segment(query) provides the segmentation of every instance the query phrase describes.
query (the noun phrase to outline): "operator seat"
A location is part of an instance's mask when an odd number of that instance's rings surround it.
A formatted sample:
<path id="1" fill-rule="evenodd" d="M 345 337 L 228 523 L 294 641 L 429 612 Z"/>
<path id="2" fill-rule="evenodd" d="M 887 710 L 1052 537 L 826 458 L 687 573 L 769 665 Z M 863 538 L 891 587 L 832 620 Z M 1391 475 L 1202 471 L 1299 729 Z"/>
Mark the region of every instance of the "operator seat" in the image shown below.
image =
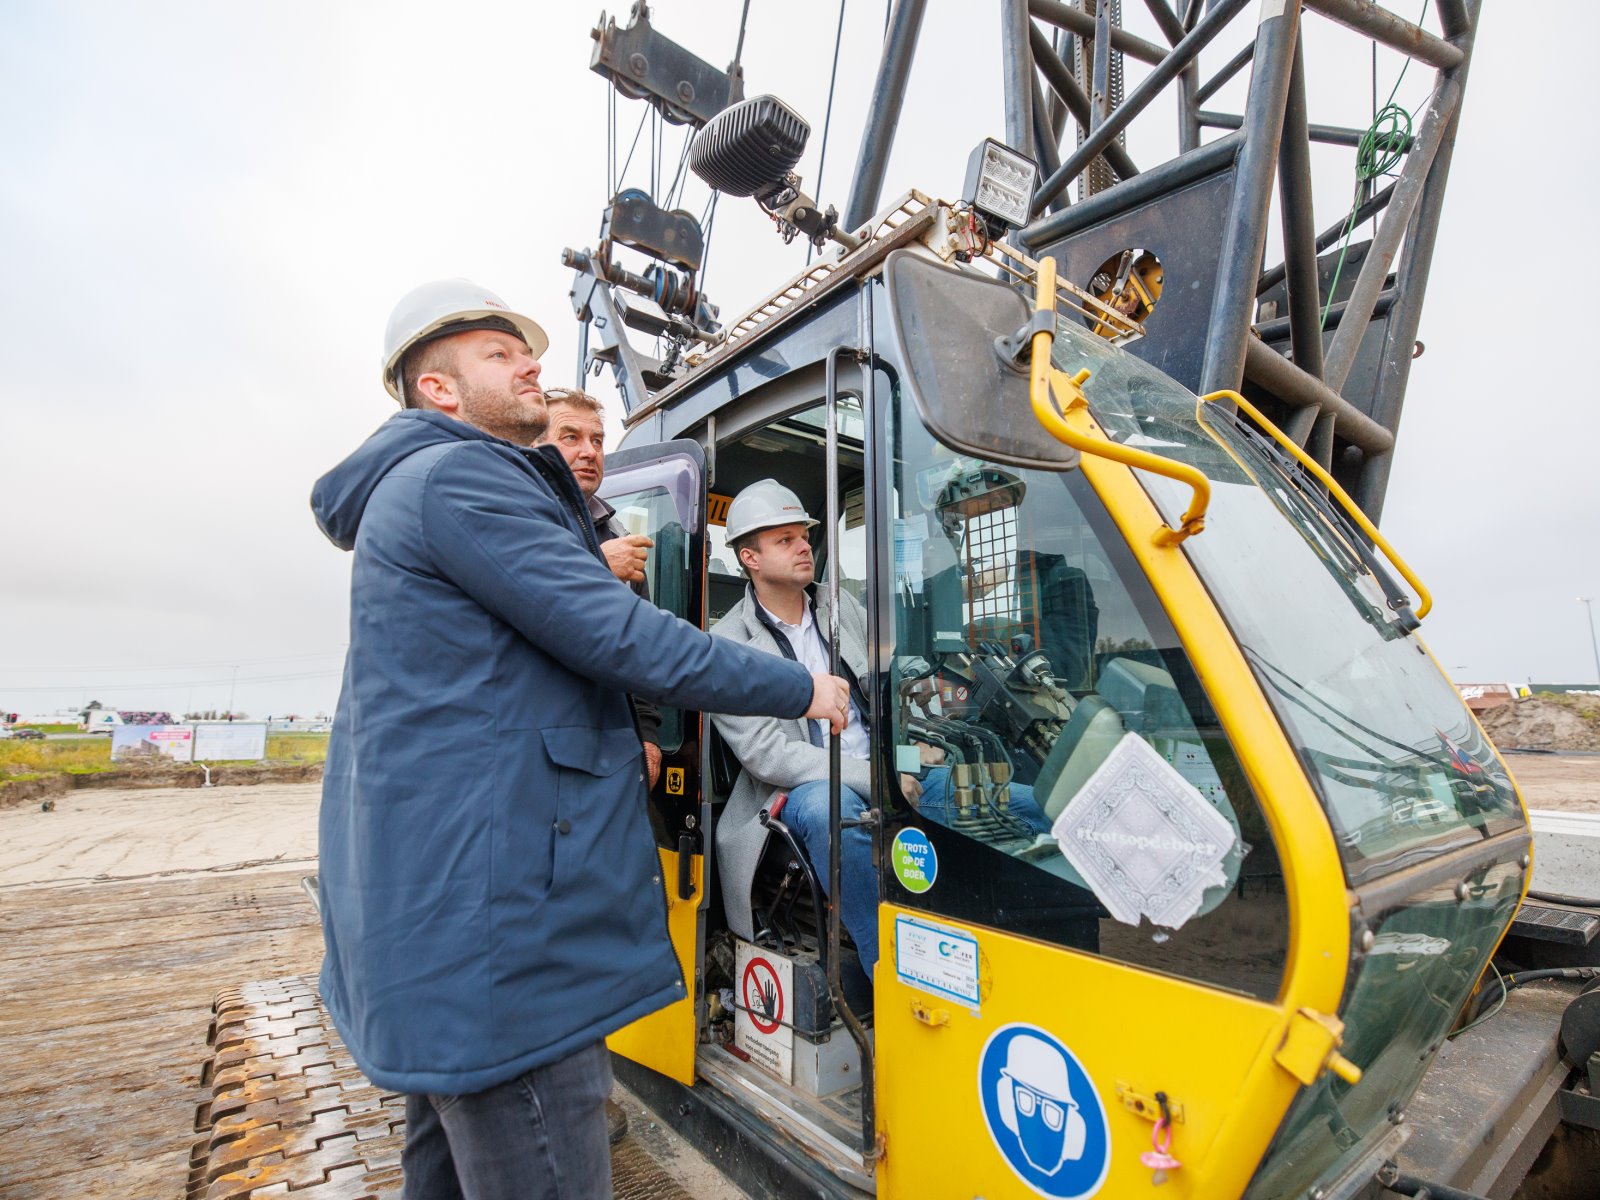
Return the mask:
<path id="1" fill-rule="evenodd" d="M 1126 730 L 1118 710 L 1098 695 L 1089 695 L 1080 700 L 1046 758 L 1034 783 L 1035 798 L 1048 818 L 1054 821 L 1121 740 Z"/>

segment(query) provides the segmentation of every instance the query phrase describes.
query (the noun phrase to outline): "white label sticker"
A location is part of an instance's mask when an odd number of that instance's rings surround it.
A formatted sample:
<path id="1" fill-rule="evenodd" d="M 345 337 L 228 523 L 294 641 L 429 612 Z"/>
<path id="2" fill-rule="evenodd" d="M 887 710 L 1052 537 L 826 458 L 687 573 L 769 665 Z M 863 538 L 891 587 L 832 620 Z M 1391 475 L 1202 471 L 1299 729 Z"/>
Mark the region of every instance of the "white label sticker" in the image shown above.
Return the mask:
<path id="1" fill-rule="evenodd" d="M 746 942 L 738 941 L 736 958 L 736 988 L 735 1045 L 749 1056 L 751 1061 L 773 1073 L 786 1083 L 793 1083 L 793 962 L 786 957 L 765 952 Z"/>
<path id="2" fill-rule="evenodd" d="M 926 514 L 918 514 L 911 517 L 894 519 L 894 571 L 897 586 L 903 583 L 918 595 L 922 592 L 924 575 L 923 553 L 928 534 Z"/>
<path id="3" fill-rule="evenodd" d="M 1127 733 L 1055 821 L 1051 831 L 1068 860 L 1117 921 L 1136 926 L 1143 917 L 1164 928 L 1178 929 L 1199 909 L 1207 889 L 1228 884 L 1222 865 L 1236 846 L 1235 829 L 1174 766 L 1137 734 Z"/>
<path id="4" fill-rule="evenodd" d="M 905 916 L 897 916 L 895 928 L 895 964 L 898 979 L 903 983 L 938 996 L 960 1001 L 977 1014 L 980 1008 L 978 973 L 978 943 L 971 935 L 946 927 Z"/>

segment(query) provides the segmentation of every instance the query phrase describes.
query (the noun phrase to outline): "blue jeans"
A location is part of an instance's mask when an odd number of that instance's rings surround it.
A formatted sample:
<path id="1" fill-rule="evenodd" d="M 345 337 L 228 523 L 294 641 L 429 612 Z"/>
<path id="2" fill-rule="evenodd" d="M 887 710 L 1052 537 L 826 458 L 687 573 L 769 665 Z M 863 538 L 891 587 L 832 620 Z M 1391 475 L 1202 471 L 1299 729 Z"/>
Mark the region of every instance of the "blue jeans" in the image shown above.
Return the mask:
<path id="1" fill-rule="evenodd" d="M 610 1057 L 603 1040 L 564 1059 L 480 1092 L 455 1096 L 410 1094 L 406 1098 L 406 1141 L 403 1153 L 403 1200 L 611 1200 L 613 1193 L 605 1102 L 612 1088 Z"/>
<path id="2" fill-rule="evenodd" d="M 841 843 L 841 920 L 855 944 L 863 967 L 870 979 L 878 956 L 877 912 L 878 898 L 872 859 L 871 835 L 864 826 L 843 829 Z M 819 779 L 790 789 L 788 802 L 779 815 L 800 840 L 826 894 L 828 881 L 829 827 L 828 781 Z M 858 819 L 867 808 L 865 801 L 851 789 L 841 787 L 841 812 L 844 820 Z"/>
<path id="3" fill-rule="evenodd" d="M 864 970 L 871 978 L 879 954 L 877 914 L 878 900 L 877 880 L 871 861 L 871 836 L 865 827 L 853 827 L 842 830 L 840 918 L 855 944 Z M 808 782 L 792 789 L 780 817 L 801 841 L 826 894 L 829 834 L 828 783 L 823 780 Z M 922 781 L 922 793 L 917 808 L 923 818 L 949 825 L 955 814 L 949 800 L 949 767 L 930 767 Z M 1031 786 L 1014 784 L 1010 788 L 1010 811 L 1036 833 L 1048 832 L 1052 823 L 1036 803 Z M 853 790 L 841 787 L 841 811 L 843 820 L 858 819 L 868 806 Z"/>

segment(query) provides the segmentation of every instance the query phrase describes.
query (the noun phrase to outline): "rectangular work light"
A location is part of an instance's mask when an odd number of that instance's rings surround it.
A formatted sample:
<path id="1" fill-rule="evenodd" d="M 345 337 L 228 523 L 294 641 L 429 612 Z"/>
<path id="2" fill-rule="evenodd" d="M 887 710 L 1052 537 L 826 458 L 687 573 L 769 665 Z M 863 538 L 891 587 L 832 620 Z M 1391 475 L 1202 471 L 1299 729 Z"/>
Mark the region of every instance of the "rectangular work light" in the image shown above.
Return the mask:
<path id="1" fill-rule="evenodd" d="M 1038 181 L 1038 166 L 1030 158 L 991 138 L 985 138 L 970 155 L 963 197 L 984 220 L 990 237 L 1002 237 L 1006 229 L 1020 228 L 1027 222 L 1032 198 Z"/>

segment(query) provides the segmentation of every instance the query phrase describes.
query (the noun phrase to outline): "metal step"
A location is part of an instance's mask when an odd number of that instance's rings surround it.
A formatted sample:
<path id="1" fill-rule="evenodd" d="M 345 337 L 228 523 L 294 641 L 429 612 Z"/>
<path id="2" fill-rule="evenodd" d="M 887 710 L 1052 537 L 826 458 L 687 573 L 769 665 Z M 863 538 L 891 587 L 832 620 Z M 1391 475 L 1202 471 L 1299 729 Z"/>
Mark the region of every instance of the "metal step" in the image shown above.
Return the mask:
<path id="1" fill-rule="evenodd" d="M 405 1097 L 379 1089 L 361 1074 L 331 1023 L 310 976 L 293 976 L 230 988 L 217 995 L 209 1038 L 212 1054 L 202 1076 L 212 1098 L 197 1110 L 186 1200 L 243 1200 L 290 1192 L 310 1200 L 373 1200 L 400 1196 Z M 664 1129 L 636 1098 L 619 1086 L 612 1098 L 627 1118 L 627 1133 L 612 1144 L 613 1191 L 618 1200 L 734 1200 L 744 1196 L 689 1147 Z"/>

